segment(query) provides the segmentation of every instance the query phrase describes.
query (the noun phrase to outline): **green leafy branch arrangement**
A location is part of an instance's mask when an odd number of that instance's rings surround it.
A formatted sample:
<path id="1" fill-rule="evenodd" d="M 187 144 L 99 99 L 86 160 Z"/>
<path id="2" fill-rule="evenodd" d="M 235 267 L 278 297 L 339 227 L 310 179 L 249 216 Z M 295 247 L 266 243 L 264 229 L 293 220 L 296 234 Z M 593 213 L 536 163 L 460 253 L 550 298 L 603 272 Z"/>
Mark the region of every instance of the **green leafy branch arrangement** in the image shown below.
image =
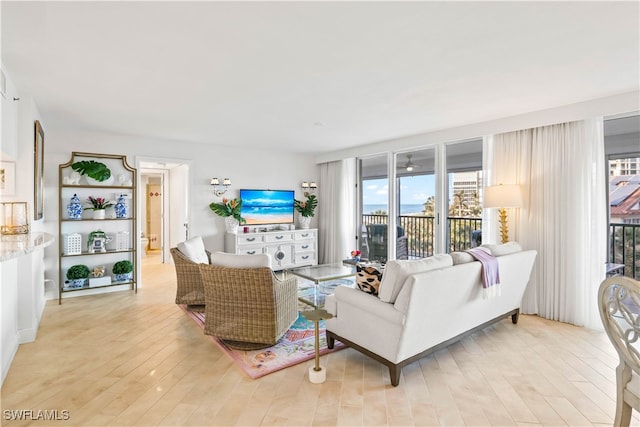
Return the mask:
<path id="1" fill-rule="evenodd" d="M 109 168 L 103 163 L 92 160 L 87 161 L 82 161 L 76 162 L 71 165 L 72 169 L 82 175 L 86 175 L 100 182 L 103 182 L 111 177 L 111 172 Z"/>

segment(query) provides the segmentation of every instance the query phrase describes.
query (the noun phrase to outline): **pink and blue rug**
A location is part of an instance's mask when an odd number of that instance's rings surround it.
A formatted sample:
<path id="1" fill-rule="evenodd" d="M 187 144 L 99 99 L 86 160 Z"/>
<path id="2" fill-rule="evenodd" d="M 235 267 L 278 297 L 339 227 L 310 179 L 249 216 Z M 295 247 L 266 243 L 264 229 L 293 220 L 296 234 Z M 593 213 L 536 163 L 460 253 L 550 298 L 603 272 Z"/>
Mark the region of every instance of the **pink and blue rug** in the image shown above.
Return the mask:
<path id="1" fill-rule="evenodd" d="M 288 367 L 313 359 L 315 355 L 315 338 L 314 323 L 308 321 L 299 313 L 298 318 L 281 339 L 273 347 L 248 351 L 229 348 L 222 340 L 212 336 L 208 336 L 224 352 L 251 378 L 255 379 Z M 334 349 L 329 350 L 326 345 L 324 321 L 320 321 L 319 325 L 320 337 L 320 354 L 323 355 L 346 347 L 341 343 L 336 341 Z M 191 311 L 187 306 L 179 305 L 203 330 L 205 317 L 204 312 Z"/>

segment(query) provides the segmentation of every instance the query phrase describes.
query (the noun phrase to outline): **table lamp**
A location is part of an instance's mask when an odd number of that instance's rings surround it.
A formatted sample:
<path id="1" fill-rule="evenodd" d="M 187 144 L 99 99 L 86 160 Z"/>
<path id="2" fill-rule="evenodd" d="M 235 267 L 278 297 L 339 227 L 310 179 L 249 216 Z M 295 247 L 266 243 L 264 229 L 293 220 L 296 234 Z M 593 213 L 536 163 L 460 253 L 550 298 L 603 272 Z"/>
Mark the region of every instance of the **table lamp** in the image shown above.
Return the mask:
<path id="1" fill-rule="evenodd" d="M 499 217 L 501 240 L 503 244 L 509 242 L 508 229 L 508 221 L 506 208 L 522 207 L 522 200 L 521 189 L 519 185 L 501 185 L 489 186 L 484 189 L 484 202 L 483 204 L 485 208 L 499 208 Z"/>

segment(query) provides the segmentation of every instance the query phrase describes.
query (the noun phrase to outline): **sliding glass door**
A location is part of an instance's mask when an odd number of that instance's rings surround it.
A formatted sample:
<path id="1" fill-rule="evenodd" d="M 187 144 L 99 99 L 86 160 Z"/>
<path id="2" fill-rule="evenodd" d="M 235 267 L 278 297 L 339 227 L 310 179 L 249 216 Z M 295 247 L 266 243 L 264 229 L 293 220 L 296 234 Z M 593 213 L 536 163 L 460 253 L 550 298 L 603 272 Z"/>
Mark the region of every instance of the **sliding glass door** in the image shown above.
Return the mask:
<path id="1" fill-rule="evenodd" d="M 385 262 L 389 257 L 386 242 L 387 238 L 386 231 L 389 215 L 389 189 L 388 164 L 388 154 L 358 159 L 359 189 L 358 194 L 359 204 L 357 224 L 358 236 L 358 244 L 362 259 L 374 261 Z"/>
<path id="2" fill-rule="evenodd" d="M 480 245 L 482 238 L 482 198 L 483 190 L 482 153 L 483 139 L 459 142 L 446 145 L 446 155 L 448 212 L 446 226 L 446 232 L 447 240 L 446 244 L 447 252 L 459 251 Z"/>
<path id="3" fill-rule="evenodd" d="M 435 180 L 436 148 L 429 148 L 396 154 L 396 197 L 398 209 L 397 225 L 398 237 L 396 255 L 396 259 L 417 259 L 434 255 L 437 229 L 436 224 L 436 184 Z"/>
<path id="4" fill-rule="evenodd" d="M 358 237 L 363 259 L 385 262 L 389 259 L 419 259 L 439 253 L 463 250 L 479 245 L 482 237 L 482 139 L 465 141 L 405 151 L 390 152 L 379 155 L 358 159 L 359 191 Z"/>

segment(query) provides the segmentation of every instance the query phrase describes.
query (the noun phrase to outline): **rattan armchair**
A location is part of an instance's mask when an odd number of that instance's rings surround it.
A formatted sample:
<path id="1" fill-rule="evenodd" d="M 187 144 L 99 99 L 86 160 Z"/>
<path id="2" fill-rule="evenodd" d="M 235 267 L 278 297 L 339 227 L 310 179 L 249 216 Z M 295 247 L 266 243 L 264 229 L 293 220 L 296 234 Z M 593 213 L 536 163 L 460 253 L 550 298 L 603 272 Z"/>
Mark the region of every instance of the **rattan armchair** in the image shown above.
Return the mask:
<path id="1" fill-rule="evenodd" d="M 176 248 L 171 248 L 170 251 L 174 261 L 176 271 L 177 285 L 176 298 L 175 300 L 176 304 L 198 305 L 205 305 L 205 300 L 204 289 L 198 264 L 190 260 Z M 205 251 L 210 259 L 211 254 L 209 251 Z"/>
<path id="2" fill-rule="evenodd" d="M 229 347 L 243 349 L 255 349 L 269 347 L 279 340 L 298 317 L 297 283 L 294 277 L 283 280 L 277 279 L 270 267 L 248 268 L 223 267 L 201 264 L 199 266 L 204 285 L 205 301 L 205 324 L 204 333 L 215 336 L 225 341 Z"/>

